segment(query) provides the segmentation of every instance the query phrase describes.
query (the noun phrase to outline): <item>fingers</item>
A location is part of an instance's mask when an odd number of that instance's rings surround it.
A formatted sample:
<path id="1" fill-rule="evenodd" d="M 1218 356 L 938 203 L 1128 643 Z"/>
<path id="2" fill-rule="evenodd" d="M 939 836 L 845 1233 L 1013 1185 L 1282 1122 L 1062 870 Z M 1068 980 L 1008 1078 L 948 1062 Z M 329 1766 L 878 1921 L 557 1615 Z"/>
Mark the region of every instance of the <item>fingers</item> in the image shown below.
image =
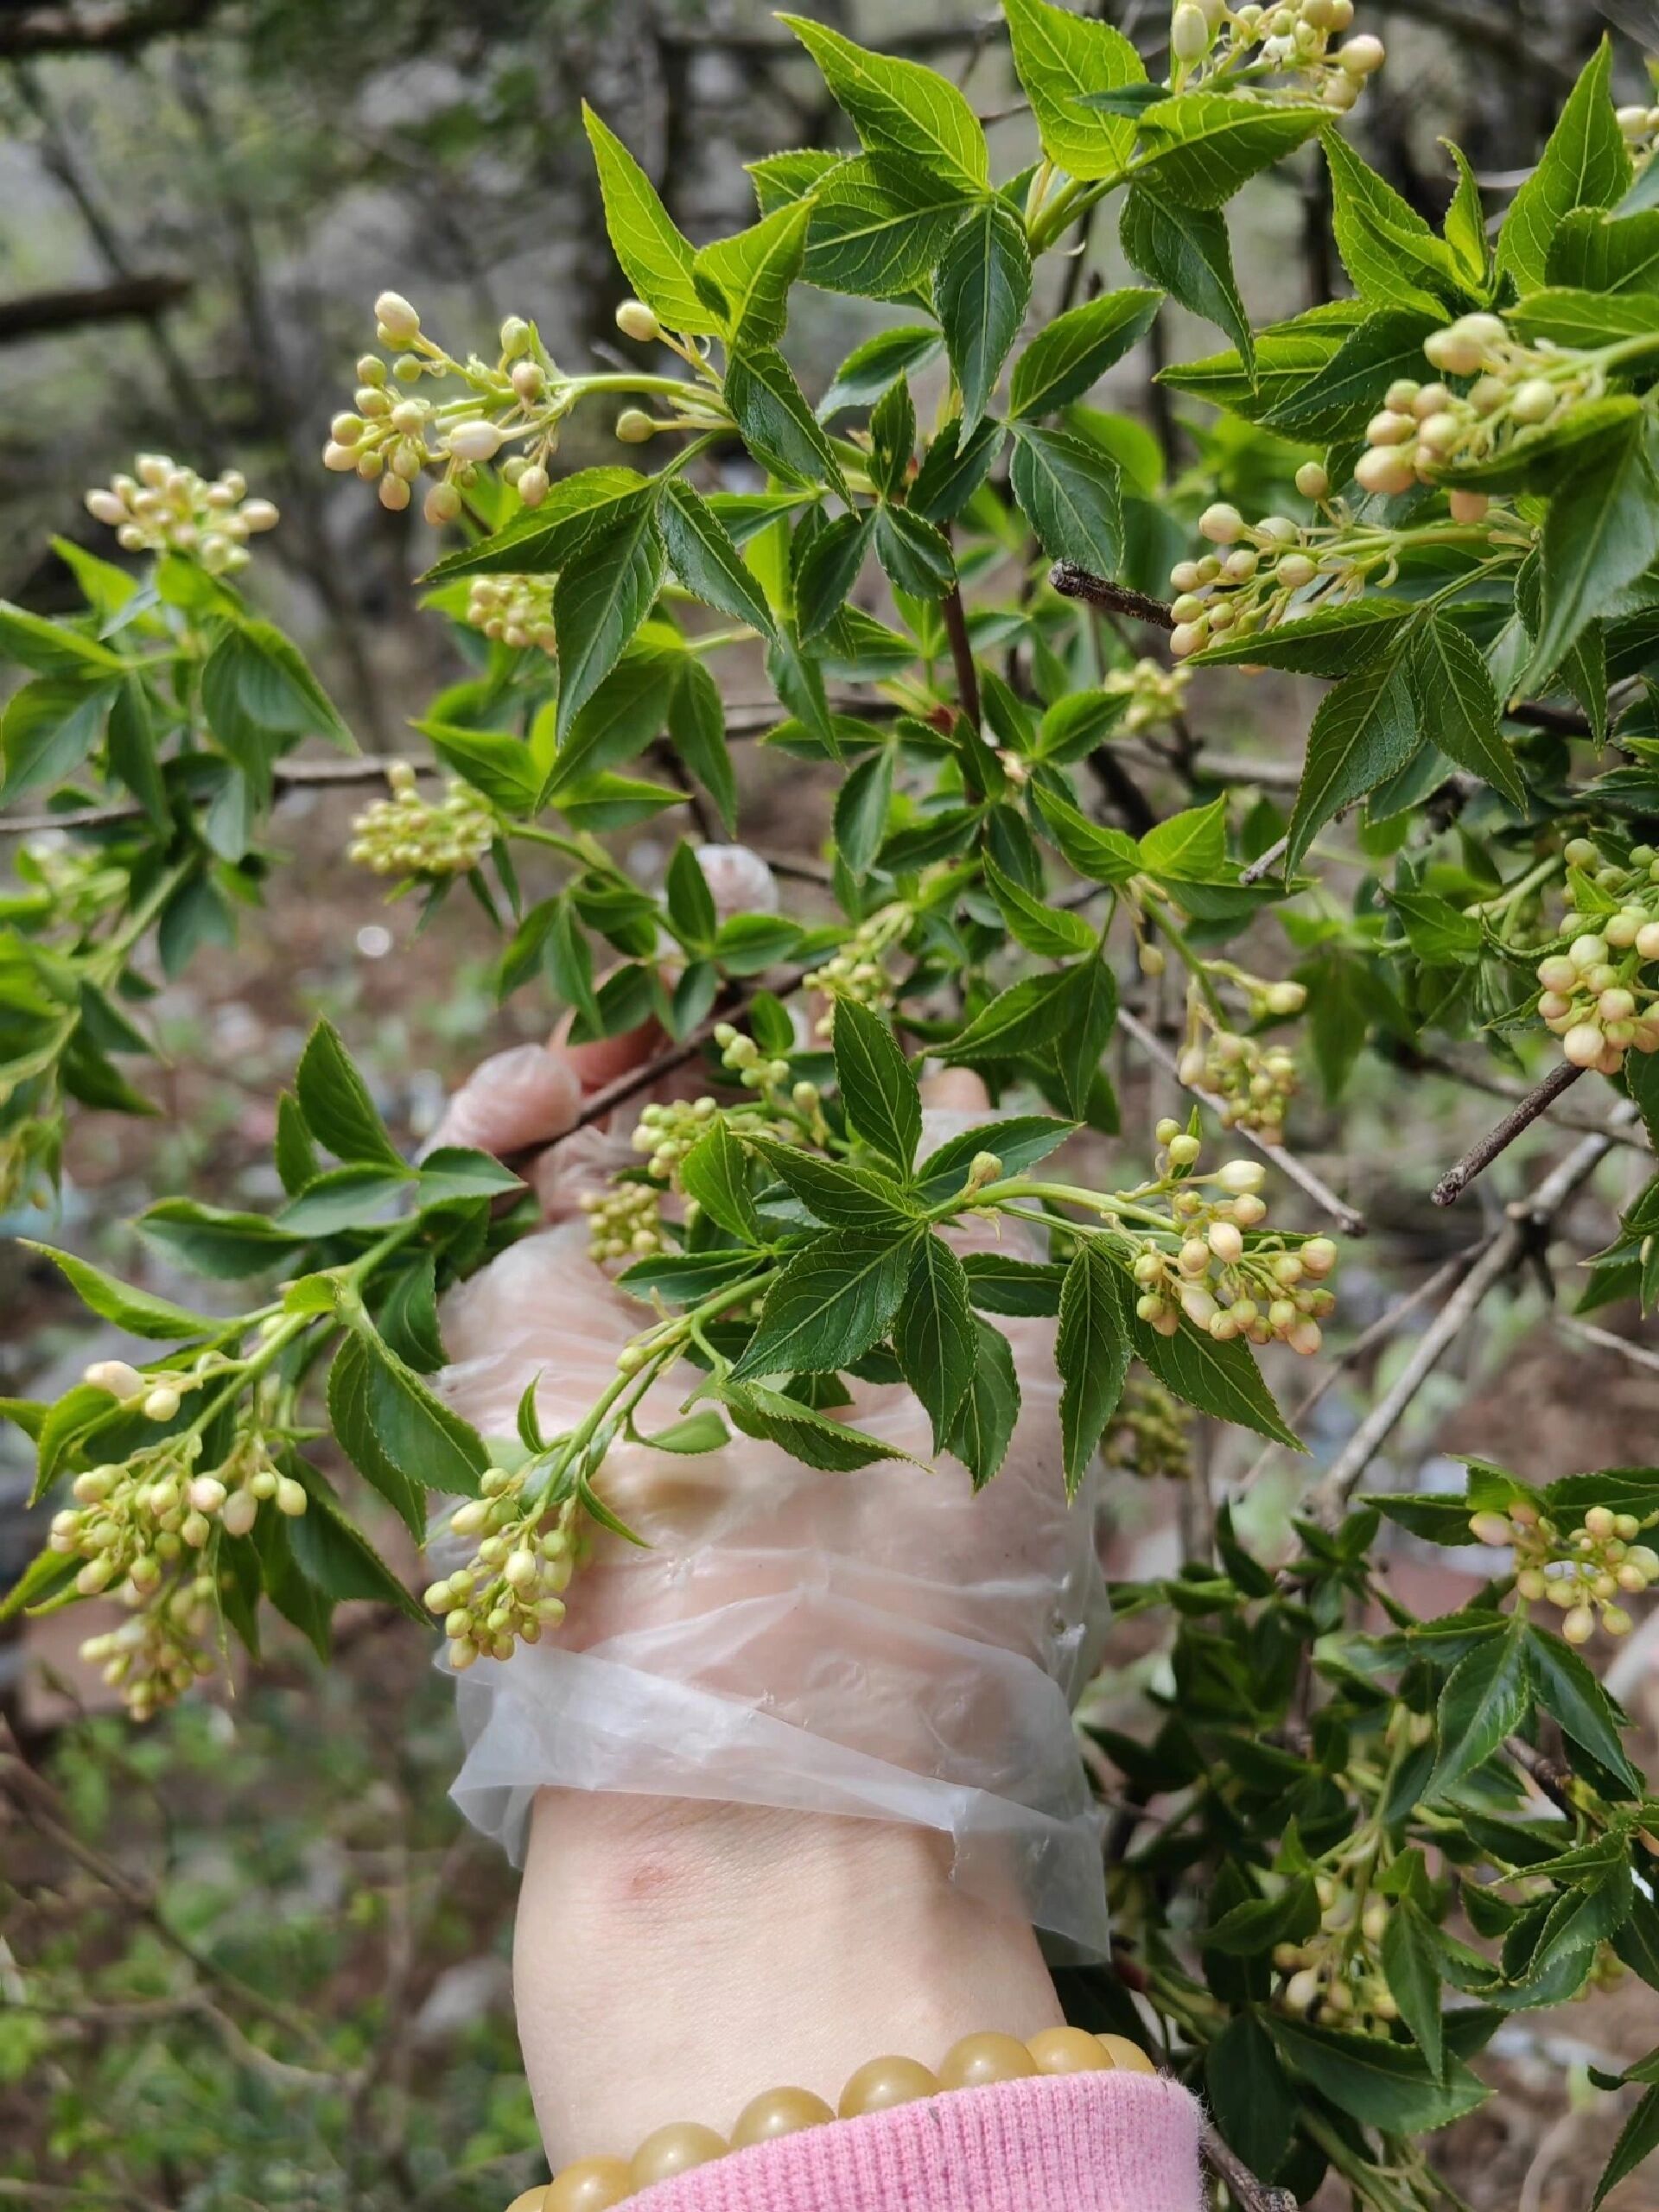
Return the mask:
<path id="1" fill-rule="evenodd" d="M 485 1059 L 452 1096 L 426 1150 L 441 1146 L 464 1146 L 505 1156 L 552 1140 L 573 1127 L 580 1107 L 582 1086 L 580 1074 L 567 1055 L 532 1043 L 506 1049 Z"/>
<path id="2" fill-rule="evenodd" d="M 575 1018 L 574 1011 L 562 1018 L 550 1040 L 549 1051 L 563 1058 L 575 1072 L 583 1091 L 595 1091 L 644 1065 L 666 1041 L 665 1033 L 654 1018 L 623 1034 L 571 1045 L 567 1039 Z"/>
<path id="3" fill-rule="evenodd" d="M 925 1108 L 976 1116 L 988 1110 L 988 1093 L 982 1078 L 969 1068 L 946 1067 L 923 1079 L 920 1085 L 921 1100 Z"/>

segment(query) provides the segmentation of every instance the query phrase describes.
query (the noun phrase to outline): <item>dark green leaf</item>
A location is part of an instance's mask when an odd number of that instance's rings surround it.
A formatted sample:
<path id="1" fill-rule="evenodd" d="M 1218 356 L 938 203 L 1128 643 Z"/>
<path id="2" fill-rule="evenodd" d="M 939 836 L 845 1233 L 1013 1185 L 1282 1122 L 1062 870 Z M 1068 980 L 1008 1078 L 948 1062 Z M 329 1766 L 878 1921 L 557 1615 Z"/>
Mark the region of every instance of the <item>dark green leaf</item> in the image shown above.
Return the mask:
<path id="1" fill-rule="evenodd" d="M 687 1197 L 696 1201 L 721 1228 L 752 1243 L 764 1242 L 762 1229 L 748 1187 L 747 1157 L 722 1120 L 717 1118 L 680 1164 L 680 1182 Z"/>
<path id="2" fill-rule="evenodd" d="M 893 1347 L 908 1385 L 931 1417 L 934 1451 L 942 1451 L 953 1431 L 958 1410 L 972 1376 L 976 1347 L 976 1330 L 963 1263 L 938 1235 L 929 1233 L 918 1242 L 893 1328 Z"/>
<path id="3" fill-rule="evenodd" d="M 659 515 L 669 560 L 683 584 L 707 604 L 769 637 L 773 633 L 772 616 L 756 578 L 743 562 L 736 546 L 716 514 L 692 487 L 677 476 L 668 486 Z"/>
<path id="4" fill-rule="evenodd" d="M 1439 1754 L 1427 1795 L 1440 1795 L 1492 1755 L 1522 1719 L 1529 1705 L 1530 1684 L 1524 1623 L 1512 1618 L 1499 1632 L 1484 1638 L 1458 1662 L 1441 1693 L 1437 1711 Z"/>
<path id="5" fill-rule="evenodd" d="M 1080 1244 L 1067 1269 L 1060 1297 L 1056 1363 L 1063 1384 L 1060 1410 L 1064 1468 L 1068 1495 L 1075 1496 L 1098 1446 L 1100 1439 L 1122 1396 L 1131 1351 L 1113 1264 L 1094 1243 Z"/>
<path id="6" fill-rule="evenodd" d="M 1382 1935 L 1380 1955 L 1384 1974 L 1401 2014 L 1432 2072 L 1438 2077 L 1443 2070 L 1444 2046 L 1440 1999 L 1441 1978 L 1438 1934 L 1415 1903 L 1406 1897 L 1393 1906 Z"/>
<path id="7" fill-rule="evenodd" d="M 828 1372 L 844 1367 L 887 1334 L 903 1294 L 911 1260 L 911 1238 L 862 1230 L 833 1230 L 794 1257 L 782 1270 L 766 1298 L 753 1338 L 733 1370 L 735 1377 L 790 1372 Z"/>
<path id="8" fill-rule="evenodd" d="M 1019 331 L 1031 294 L 1031 265 L 1023 223 L 1003 199 L 994 195 L 982 201 L 955 232 L 938 266 L 934 286 L 935 302 L 962 398 L 962 436 L 969 436 L 988 406 L 1007 354 Z"/>
<path id="9" fill-rule="evenodd" d="M 1133 266 L 1192 312 L 1217 325 L 1231 339 L 1247 368 L 1255 357 L 1249 319 L 1238 292 L 1226 221 L 1221 211 L 1186 207 L 1170 199 L 1150 180 L 1135 184 L 1126 196 L 1120 221 L 1120 237 L 1124 253 Z"/>
<path id="10" fill-rule="evenodd" d="M 337 1032 L 325 1020 L 315 1025 L 304 1049 L 296 1072 L 295 1088 L 308 1129 L 316 1141 L 346 1164 L 374 1163 L 403 1171 L 403 1161 Z"/>
<path id="11" fill-rule="evenodd" d="M 1010 390 L 1010 412 L 1018 416 L 1038 416 L 1058 410 L 1084 397 L 1102 374 L 1143 336 L 1159 311 L 1160 294 L 1140 289 L 1106 293 L 1055 318 L 1031 341 L 1014 365 Z"/>
<path id="12" fill-rule="evenodd" d="M 1382 661 L 1339 683 L 1320 702 L 1309 733 L 1304 767 L 1291 822 L 1286 858 L 1287 871 L 1298 866 L 1320 829 L 1344 808 L 1374 789 L 1412 759 L 1423 740 L 1405 671 L 1397 661 Z"/>
<path id="13" fill-rule="evenodd" d="M 148 1338 L 179 1341 L 216 1333 L 224 1325 L 124 1284 L 77 1255 L 23 1238 L 23 1246 L 58 1266 L 84 1304 L 100 1317 L 136 1335 Z"/>
<path id="14" fill-rule="evenodd" d="M 921 1108 L 916 1077 L 887 1022 L 853 1000 L 842 997 L 836 1002 L 832 1043 L 838 1084 L 844 1110 L 855 1132 L 904 1171 L 909 1169 L 921 1131 Z"/>
<path id="15" fill-rule="evenodd" d="M 982 1488 L 1000 1470 L 1020 1411 L 1020 1392 L 1012 1346 L 1001 1333 L 976 1315 L 974 1319 L 974 1361 L 969 1384 L 958 1408 L 948 1449 L 969 1470 L 976 1490 Z"/>
<path id="16" fill-rule="evenodd" d="M 1045 154 L 1069 175 L 1084 181 L 1115 176 L 1123 168 L 1136 137 L 1135 120 L 1084 105 L 1086 98 L 1114 87 L 1145 83 L 1146 68 L 1131 41 L 1112 25 L 1043 0 L 1004 0 L 1016 71 L 1031 103 Z"/>
<path id="17" fill-rule="evenodd" d="M 583 118 L 598 168 L 607 230 L 613 251 L 636 294 L 656 311 L 667 327 L 683 334 L 715 334 L 721 331 L 722 318 L 709 308 L 694 283 L 694 251 L 666 213 L 652 183 L 626 149 L 584 101 Z"/>
<path id="18" fill-rule="evenodd" d="M 1112 576 L 1119 557 L 1121 524 L 1118 470 L 1102 451 L 1071 433 L 1016 422 L 1010 482 L 1018 503 L 1047 555 L 1072 562 L 1095 574 Z"/>
<path id="19" fill-rule="evenodd" d="M 1629 188 L 1631 174 L 1630 157 L 1615 117 L 1611 96 L 1611 48 L 1605 36 L 1580 76 L 1531 176 L 1522 185 L 1508 211 L 1498 239 L 1497 264 L 1524 292 L 1544 283 L 1552 240 L 1564 218 L 1575 208 L 1614 207 Z"/>
<path id="20" fill-rule="evenodd" d="M 654 502 L 642 502 L 609 528 L 584 540 L 581 560 L 561 571 L 553 595 L 553 615 L 559 644 L 560 685 L 556 729 L 562 745 L 569 736 L 577 715 L 615 665 L 650 610 L 662 580 L 664 563 L 664 544 L 657 525 Z"/>

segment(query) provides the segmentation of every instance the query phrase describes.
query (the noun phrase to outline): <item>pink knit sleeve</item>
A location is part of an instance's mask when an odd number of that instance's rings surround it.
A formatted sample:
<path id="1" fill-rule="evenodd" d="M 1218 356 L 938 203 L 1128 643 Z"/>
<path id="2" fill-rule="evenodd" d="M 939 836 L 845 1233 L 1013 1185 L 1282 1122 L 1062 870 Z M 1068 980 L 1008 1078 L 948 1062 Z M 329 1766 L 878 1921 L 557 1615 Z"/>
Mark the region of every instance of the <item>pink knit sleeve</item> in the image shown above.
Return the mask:
<path id="1" fill-rule="evenodd" d="M 1149 2075 L 1115 2071 L 1043 2076 L 944 2094 L 741 2150 L 678 2177 L 647 2188 L 629 2200 L 630 2212 L 1203 2212 L 1198 2149 L 1200 2112 L 1195 2099 L 1173 2082 Z"/>

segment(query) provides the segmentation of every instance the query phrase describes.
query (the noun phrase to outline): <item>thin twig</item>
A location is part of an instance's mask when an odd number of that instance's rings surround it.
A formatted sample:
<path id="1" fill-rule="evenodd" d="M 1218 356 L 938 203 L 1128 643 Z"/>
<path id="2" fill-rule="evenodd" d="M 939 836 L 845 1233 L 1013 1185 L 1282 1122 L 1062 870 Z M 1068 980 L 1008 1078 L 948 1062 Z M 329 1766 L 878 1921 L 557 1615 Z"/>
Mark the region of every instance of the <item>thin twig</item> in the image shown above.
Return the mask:
<path id="1" fill-rule="evenodd" d="M 1060 561 L 1051 569 L 1049 581 L 1053 589 L 1062 596 L 1072 598 L 1172 631 L 1175 626 L 1173 612 L 1166 603 L 1094 574 L 1069 561 Z"/>
<path id="2" fill-rule="evenodd" d="M 1471 1090 L 1503 1100 L 1518 1102 L 1531 1096 L 1531 1086 L 1485 1070 L 1468 1067 L 1447 1057 L 1415 1047 L 1389 1055 L 1409 1072 L 1436 1074 Z M 1606 1135 L 1618 1146 L 1647 1154 L 1651 1149 L 1645 1137 L 1625 1128 L 1610 1125 L 1603 1117 L 1554 1104 L 1541 1117 L 1552 1127 L 1581 1135 Z"/>
<path id="3" fill-rule="evenodd" d="M 1358 1427 L 1310 1495 L 1309 1509 L 1324 1527 L 1339 1523 L 1353 1491 L 1439 1363 L 1488 1294 L 1533 1249 L 1560 1210 L 1589 1178 L 1612 1146 L 1609 1137 L 1598 1135 L 1585 1138 L 1527 1198 L 1509 1208 L 1509 1217 L 1419 1341 L 1401 1375 Z"/>
<path id="4" fill-rule="evenodd" d="M 1569 1317 L 1563 1317 L 1561 1325 L 1567 1332 L 1586 1343 L 1618 1354 L 1634 1364 L 1653 1371 L 1659 1371 L 1659 1353 L 1637 1344 L 1613 1332 Z"/>
<path id="5" fill-rule="evenodd" d="M 1484 1238 L 1454 1255 L 1414 1288 L 1392 1304 L 1334 1358 L 1325 1364 L 1319 1379 L 1287 1417 L 1289 1427 L 1300 1435 L 1306 1418 L 1351 1370 L 1377 1345 L 1388 1340 L 1410 1314 L 1452 1290 L 1492 1240 Z M 1249 1491 L 1285 1447 L 1276 1442 L 1268 1442 L 1237 1485 L 1241 1493 Z"/>
<path id="6" fill-rule="evenodd" d="M 1564 1059 L 1494 1128 L 1465 1154 L 1435 1185 L 1432 1193 L 1433 1202 L 1441 1207 L 1455 1204 L 1470 1185 L 1559 1098 L 1585 1071 Z"/>
<path id="7" fill-rule="evenodd" d="M 953 585 L 944 599 L 943 612 L 952 658 L 961 709 L 976 733 L 982 726 L 982 708 L 978 676 L 959 585 Z"/>
<path id="8" fill-rule="evenodd" d="M 1200 2142 L 1205 2161 L 1224 2184 L 1239 2212 L 1296 2212 L 1296 2199 L 1292 2191 L 1262 2183 L 1224 2143 L 1212 2125 L 1205 2124 Z"/>
<path id="9" fill-rule="evenodd" d="M 1365 1217 L 1338 1196 L 1322 1179 L 1284 1147 L 1268 1143 L 1252 1131 L 1241 1128 L 1230 1133 L 1275 1166 L 1353 1238 L 1366 1234 Z M 1156 1034 L 1133 1014 L 1123 1008 L 1119 1014 L 1119 1025 L 1141 1049 L 1178 1082 L 1182 1082 L 1176 1057 Z M 1224 1103 L 1202 1087 L 1183 1082 L 1182 1087 L 1214 1110 L 1221 1111 Z"/>
<path id="10" fill-rule="evenodd" d="M 1238 880 L 1243 887 L 1253 885 L 1272 872 L 1288 850 L 1289 838 L 1287 833 L 1277 839 L 1260 855 L 1242 869 Z"/>

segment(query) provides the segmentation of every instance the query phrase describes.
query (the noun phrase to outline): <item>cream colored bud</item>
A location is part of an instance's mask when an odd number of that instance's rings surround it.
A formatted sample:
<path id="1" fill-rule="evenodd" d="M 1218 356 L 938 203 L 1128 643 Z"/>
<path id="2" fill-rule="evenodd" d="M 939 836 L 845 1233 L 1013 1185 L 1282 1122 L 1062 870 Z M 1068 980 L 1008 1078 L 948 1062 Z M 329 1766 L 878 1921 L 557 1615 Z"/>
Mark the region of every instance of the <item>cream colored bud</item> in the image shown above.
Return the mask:
<path id="1" fill-rule="evenodd" d="M 181 1402 L 179 1391 L 169 1385 L 162 1385 L 150 1389 L 144 1397 L 142 1409 L 145 1417 L 158 1423 L 169 1421 L 177 1415 Z"/>
<path id="2" fill-rule="evenodd" d="M 441 482 L 431 486 L 426 494 L 423 506 L 423 518 L 431 525 L 441 526 L 456 519 L 462 511 L 461 495 L 454 485 L 449 482 Z"/>
<path id="3" fill-rule="evenodd" d="M 642 443 L 649 441 L 655 434 L 658 425 L 649 415 L 637 408 L 627 408 L 619 416 L 615 426 L 615 435 L 619 441 L 626 443 Z"/>
<path id="4" fill-rule="evenodd" d="M 1187 65 L 1200 59 L 1209 51 L 1213 34 L 1204 10 L 1192 0 L 1181 0 L 1174 10 L 1171 24 L 1170 41 L 1171 50 L 1178 60 Z"/>
<path id="5" fill-rule="evenodd" d="M 1345 73 L 1357 79 L 1370 75 L 1382 67 L 1386 58 L 1386 51 L 1381 40 L 1373 35 L 1362 35 L 1348 41 L 1338 53 L 1335 58 Z"/>
<path id="6" fill-rule="evenodd" d="M 1299 1255 L 1305 1274 L 1317 1281 L 1325 1278 L 1334 1268 L 1339 1256 L 1338 1247 L 1331 1239 L 1315 1236 L 1300 1247 Z"/>
<path id="7" fill-rule="evenodd" d="M 1208 1231 L 1209 1249 L 1225 1265 L 1234 1265 L 1242 1258 L 1244 1248 L 1243 1236 L 1237 1226 L 1232 1222 L 1218 1221 L 1212 1223 Z"/>
<path id="8" fill-rule="evenodd" d="M 248 531 L 256 533 L 262 533 L 274 528 L 281 518 L 279 510 L 273 502 L 263 498 L 245 501 L 240 511 L 239 519 Z"/>
<path id="9" fill-rule="evenodd" d="M 87 1386 L 102 1389 L 124 1401 L 136 1396 L 144 1387 L 144 1378 L 130 1363 L 121 1360 L 106 1360 L 92 1363 L 84 1370 L 82 1380 Z"/>
<path id="10" fill-rule="evenodd" d="M 226 1500 L 220 1515 L 221 1525 L 230 1536 L 238 1537 L 247 1535 L 254 1526 L 257 1516 L 258 1502 L 251 1489 L 245 1487 L 233 1491 Z"/>
<path id="11" fill-rule="evenodd" d="M 1304 498 L 1315 501 L 1322 501 L 1328 496 L 1331 487 L 1328 472 L 1319 462 L 1310 461 L 1301 465 L 1296 472 L 1295 480 L 1296 487 Z"/>
<path id="12" fill-rule="evenodd" d="M 378 295 L 374 303 L 374 314 L 378 328 L 387 342 L 406 345 L 420 334 L 420 317 L 414 307 L 402 295 L 391 290 L 386 290 Z"/>
<path id="13" fill-rule="evenodd" d="M 653 341 L 661 336 L 661 324 L 654 310 L 640 300 L 631 298 L 619 304 L 615 313 L 616 326 L 624 335 L 642 343 Z"/>
<path id="14" fill-rule="evenodd" d="M 477 463 L 488 461 L 493 458 L 501 445 L 503 434 L 496 424 L 480 417 L 467 420 L 456 424 L 447 432 L 445 441 L 448 450 L 460 460 Z"/>
<path id="15" fill-rule="evenodd" d="M 1453 489 L 1449 495 L 1449 505 L 1452 520 L 1460 524 L 1469 525 L 1478 524 L 1484 519 L 1490 506 L 1490 499 L 1487 494 L 1464 489 Z"/>
<path id="16" fill-rule="evenodd" d="M 276 1491 L 275 1500 L 278 1511 L 286 1516 L 297 1518 L 303 1516 L 307 1510 L 307 1494 L 302 1484 L 292 1477 L 279 1477 Z"/>
<path id="17" fill-rule="evenodd" d="M 410 504 L 411 493 L 409 483 L 399 474 L 387 474 L 379 479 L 378 495 L 381 505 L 389 511 L 396 512 L 406 510 Z"/>
<path id="18" fill-rule="evenodd" d="M 547 471 L 538 464 L 530 464 L 518 474 L 516 487 L 520 501 L 528 508 L 537 508 L 546 497 L 550 487 L 550 480 Z"/>
<path id="19" fill-rule="evenodd" d="M 191 1507 L 198 1512 L 211 1516 L 218 1513 L 226 1503 L 227 1495 L 226 1485 L 214 1476 L 207 1475 L 195 1478 L 188 1484 L 186 1494 Z"/>
<path id="20" fill-rule="evenodd" d="M 1243 517 L 1236 506 L 1225 502 L 1216 502 L 1206 508 L 1199 518 L 1198 527 L 1201 535 L 1214 544 L 1230 544 L 1236 543 L 1243 534 L 1246 526 Z"/>
<path id="21" fill-rule="evenodd" d="M 1185 1132 L 1171 1140 L 1166 1148 L 1169 1160 L 1173 1166 L 1184 1166 L 1192 1165 L 1198 1158 L 1202 1149 L 1200 1138 L 1189 1133 Z"/>
<path id="22" fill-rule="evenodd" d="M 112 527 L 118 527 L 128 520 L 128 511 L 124 502 L 112 491 L 99 488 L 87 492 L 85 503 L 90 513 L 97 519 Z"/>
<path id="23" fill-rule="evenodd" d="M 1398 496 L 1410 488 L 1415 477 L 1414 455 L 1399 447 L 1372 447 L 1361 455 L 1355 467 L 1355 480 L 1365 492 L 1385 497 Z"/>
<path id="24" fill-rule="evenodd" d="M 334 473 L 350 473 L 359 467 L 359 455 L 355 448 L 331 441 L 323 448 L 322 459 L 324 467 Z"/>

